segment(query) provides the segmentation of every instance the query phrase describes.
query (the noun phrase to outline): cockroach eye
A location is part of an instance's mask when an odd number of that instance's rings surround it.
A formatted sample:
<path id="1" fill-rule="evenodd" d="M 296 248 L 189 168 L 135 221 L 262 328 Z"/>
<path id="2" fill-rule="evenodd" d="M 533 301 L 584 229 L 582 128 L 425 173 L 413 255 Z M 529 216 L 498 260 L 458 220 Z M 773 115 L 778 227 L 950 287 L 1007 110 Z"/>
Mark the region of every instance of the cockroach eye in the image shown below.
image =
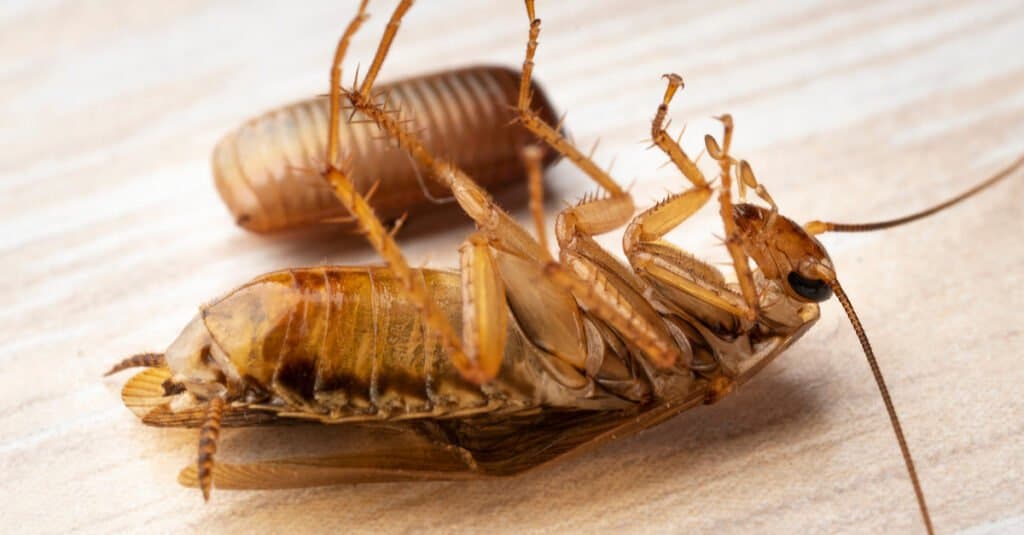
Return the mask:
<path id="1" fill-rule="evenodd" d="M 790 286 L 797 295 L 814 302 L 822 302 L 828 300 L 832 295 L 832 291 L 829 285 L 824 281 L 817 279 L 809 279 L 804 277 L 795 271 L 789 273 L 787 280 Z"/>

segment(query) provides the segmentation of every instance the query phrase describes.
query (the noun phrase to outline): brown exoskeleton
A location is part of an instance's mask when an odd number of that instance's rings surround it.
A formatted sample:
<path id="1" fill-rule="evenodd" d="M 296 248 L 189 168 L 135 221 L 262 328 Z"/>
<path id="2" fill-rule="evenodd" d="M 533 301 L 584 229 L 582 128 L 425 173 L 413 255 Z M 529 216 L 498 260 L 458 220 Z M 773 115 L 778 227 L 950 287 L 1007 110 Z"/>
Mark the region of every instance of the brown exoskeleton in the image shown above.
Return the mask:
<path id="1" fill-rule="evenodd" d="M 928 530 L 932 527 L 906 442 L 869 343 L 824 246 L 813 236 L 828 231 L 863 231 L 889 227 L 924 217 L 979 192 L 1024 166 L 1024 158 L 969 191 L 930 210 L 888 222 L 858 225 L 812 222 L 802 226 L 785 217 L 747 163 L 731 156 L 732 118 L 722 115 L 723 138 L 705 137 L 706 149 L 719 165 L 720 181 L 717 189 L 664 128 L 668 105 L 684 83 L 678 75 L 667 75 L 667 89 L 652 122 L 652 137 L 691 185 L 635 216 L 632 196 L 531 109 L 529 85 L 540 26 L 531 0 L 525 1 L 531 23 L 517 111 L 520 122 L 546 144 L 578 166 L 605 191 L 562 211 L 555 220 L 558 259 L 502 210 L 460 168 L 431 154 L 416 134 L 372 96 L 373 84 L 410 0 L 398 6 L 367 75 L 358 88 L 342 90 L 340 66 L 350 40 L 365 18 L 365 1 L 340 40 L 331 73 L 331 118 L 341 113 L 342 98 L 392 138 L 448 190 L 478 226 L 462 245 L 459 271 L 413 269 L 343 169 L 329 165 L 322 174 L 388 265 L 381 267 L 321 267 L 287 270 L 258 277 L 204 308 L 165 353 L 131 356 L 110 371 L 149 365 L 124 386 L 124 402 L 151 425 L 201 426 L 197 464 L 179 475 L 182 484 L 199 486 L 207 498 L 214 480 L 219 488 L 277 488 L 349 482 L 472 478 L 511 475 L 656 424 L 688 408 L 717 401 L 743 384 L 807 331 L 819 316 L 818 303 L 836 296 L 849 316 L 882 394 Z M 236 426 L 295 420 L 401 426 L 409 438 L 405 447 L 324 458 L 284 459 L 242 465 L 213 463 L 220 425 Z M 729 285 L 722 273 L 662 239 L 714 197 L 738 282 Z M 599 246 L 592 236 L 623 226 L 627 266 Z M 733 179 L 754 192 L 762 204 L 733 203 Z M 328 162 L 338 161 L 337 120 L 329 124 Z"/>
<path id="2" fill-rule="evenodd" d="M 345 210 L 318 172 L 326 157 L 327 98 L 306 99 L 262 114 L 222 137 L 212 155 L 212 171 L 218 192 L 239 225 L 253 232 L 272 232 L 294 227 L 344 220 Z M 412 127 L 424 130 L 430 151 L 445 154 L 459 166 L 472 172 L 482 185 L 492 190 L 527 176 L 521 153 L 533 142 L 528 130 L 510 123 L 515 117 L 514 107 L 520 83 L 519 73 L 504 67 L 482 66 L 443 71 L 380 85 L 375 90 L 391 107 L 416 120 Z M 424 172 L 399 149 L 388 144 L 372 124 L 342 115 L 339 129 L 341 142 L 351 159 L 350 176 L 358 191 L 371 199 L 371 205 L 379 216 L 388 221 L 433 205 L 445 192 L 426 183 Z M 536 109 L 546 121 L 556 120 L 555 111 L 538 84 L 533 84 Z M 542 156 L 545 165 L 555 162 L 554 151 Z M 539 174 L 529 188 L 539 192 Z"/>

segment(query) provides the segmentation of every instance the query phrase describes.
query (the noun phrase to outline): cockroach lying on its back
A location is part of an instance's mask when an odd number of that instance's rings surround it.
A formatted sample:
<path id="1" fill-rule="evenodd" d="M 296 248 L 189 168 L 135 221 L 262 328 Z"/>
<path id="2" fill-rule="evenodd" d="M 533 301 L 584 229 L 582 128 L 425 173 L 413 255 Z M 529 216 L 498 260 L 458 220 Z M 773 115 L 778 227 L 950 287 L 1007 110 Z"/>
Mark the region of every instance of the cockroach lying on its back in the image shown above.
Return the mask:
<path id="1" fill-rule="evenodd" d="M 350 39 L 365 18 L 365 1 L 340 41 L 332 70 L 327 162 L 338 162 L 341 97 L 405 149 L 478 225 L 461 246 L 459 271 L 412 269 L 344 169 L 328 164 L 323 177 L 387 263 L 384 267 L 322 267 L 285 270 L 256 278 L 202 309 L 164 353 L 132 356 L 110 370 L 149 366 L 124 386 L 124 402 L 149 425 L 201 426 L 197 464 L 180 473 L 181 483 L 199 486 L 206 498 L 214 482 L 221 488 L 277 488 L 349 482 L 472 478 L 513 475 L 563 456 L 657 424 L 686 409 L 720 400 L 752 377 L 805 333 L 819 317 L 818 303 L 837 296 L 856 331 L 888 411 L 928 530 L 932 528 L 909 450 L 867 338 L 823 245 L 813 236 L 828 231 L 869 231 L 902 224 L 928 215 L 981 191 L 1024 165 L 1024 158 L 967 192 L 932 209 L 892 221 L 855 225 L 815 222 L 802 226 L 783 216 L 747 162 L 731 157 L 732 119 L 725 115 L 722 141 L 706 135 L 706 148 L 721 170 L 717 189 L 664 129 L 667 110 L 683 79 L 672 74 L 651 126 L 653 142 L 667 154 L 691 185 L 635 216 L 632 197 L 531 109 L 530 81 L 540 25 L 530 0 L 526 2 L 531 25 L 517 107 L 519 123 L 582 170 L 605 191 L 562 211 L 555 220 L 558 259 L 496 205 L 457 165 L 436 158 L 396 114 L 383 107 L 370 90 L 410 0 L 400 3 L 366 78 L 358 88 L 340 89 L 340 65 Z M 403 427 L 409 438 L 405 448 L 325 458 L 283 459 L 242 465 L 214 464 L 219 428 L 295 420 Z M 713 198 L 717 202 L 738 283 L 728 285 L 722 273 L 662 239 Z M 624 225 L 625 265 L 599 246 L 592 237 Z M 733 178 L 757 195 L 761 204 L 733 203 Z M 539 158 L 527 159 L 532 174 L 539 173 Z"/>
<path id="2" fill-rule="evenodd" d="M 219 193 L 239 226 L 259 233 L 340 220 L 348 214 L 320 175 L 326 156 L 327 98 L 314 98 L 284 106 L 251 120 L 222 138 L 214 150 L 212 161 L 214 180 Z M 422 130 L 430 152 L 445 154 L 456 165 L 468 171 L 486 188 L 494 189 L 523 178 L 527 173 L 520 153 L 534 141 L 528 130 L 510 122 L 515 120 L 514 106 L 520 84 L 519 73 L 503 67 L 480 66 L 446 71 L 403 80 L 377 87 L 373 92 L 414 122 L 409 127 Z M 343 114 L 339 128 L 340 142 L 351 158 L 350 177 L 360 194 L 367 195 L 376 213 L 387 221 L 427 207 L 446 192 L 440 187 L 429 188 L 423 170 L 400 149 L 382 139 L 376 126 L 366 121 L 350 120 Z M 546 122 L 555 120 L 555 111 L 539 86 L 533 85 L 536 110 Z M 553 163 L 556 153 L 548 151 L 543 160 L 544 166 Z M 539 174 L 530 188 L 540 189 Z"/>

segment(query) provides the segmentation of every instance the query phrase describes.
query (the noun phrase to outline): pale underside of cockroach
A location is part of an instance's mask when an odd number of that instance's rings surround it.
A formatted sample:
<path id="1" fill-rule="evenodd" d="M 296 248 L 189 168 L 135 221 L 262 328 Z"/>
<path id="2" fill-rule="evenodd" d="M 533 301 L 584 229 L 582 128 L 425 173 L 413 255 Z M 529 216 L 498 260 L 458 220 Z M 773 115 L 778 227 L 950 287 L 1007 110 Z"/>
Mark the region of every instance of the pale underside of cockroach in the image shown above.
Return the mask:
<path id="1" fill-rule="evenodd" d="M 890 227 L 925 217 L 980 192 L 1023 166 L 1024 157 L 964 194 L 923 212 L 885 222 L 853 225 L 813 221 L 802 227 L 782 214 L 747 162 L 731 157 L 732 118 L 724 114 L 722 141 L 707 135 L 704 147 L 720 168 L 716 188 L 665 129 L 668 106 L 684 82 L 678 75 L 666 75 L 667 88 L 652 122 L 651 137 L 690 185 L 636 215 L 630 194 L 531 109 L 530 80 L 540 27 L 531 0 L 526 0 L 530 31 L 516 111 L 520 124 L 594 180 L 603 191 L 561 211 L 554 224 L 559 256 L 550 255 L 541 221 L 534 239 L 455 164 L 435 157 L 404 119 L 372 98 L 373 84 L 410 1 L 401 1 L 360 87 L 342 90 L 340 65 L 349 41 L 365 18 L 365 1 L 339 42 L 332 71 L 327 163 L 339 161 L 337 119 L 343 99 L 415 159 L 476 223 L 477 229 L 460 247 L 460 268 L 452 272 L 412 269 L 391 236 L 342 168 L 328 165 L 322 175 L 387 265 L 369 268 L 319 267 L 276 272 L 257 278 L 202 309 L 164 354 L 138 354 L 113 367 L 150 366 L 124 386 L 124 403 L 151 425 L 201 426 L 197 466 L 184 470 L 179 480 L 208 494 L 213 483 L 222 488 L 277 488 L 346 482 L 468 478 L 510 475 L 658 423 L 683 410 L 721 399 L 762 369 L 807 330 L 818 317 L 818 303 L 837 296 L 856 331 L 888 411 L 927 529 L 932 527 L 912 459 L 868 339 L 824 249 L 814 235 L 829 231 L 865 231 Z M 355 455 L 213 466 L 220 424 L 232 426 L 298 421 L 376 425 L 404 432 L 397 447 Z M 715 198 L 737 282 L 728 284 L 722 273 L 662 238 Z M 624 226 L 625 264 L 601 247 L 592 237 Z M 526 158 L 529 174 L 540 174 L 540 158 Z M 733 202 L 733 178 L 738 179 L 740 203 Z M 760 204 L 741 202 L 749 188 Z"/>
<path id="2" fill-rule="evenodd" d="M 319 172 L 326 163 L 327 97 L 307 99 L 264 113 L 223 136 L 211 156 L 215 187 L 239 226 L 255 232 L 271 232 L 314 224 L 344 221 L 347 213 Z M 442 154 L 468 172 L 490 191 L 526 178 L 521 152 L 534 141 L 529 131 L 514 123 L 514 107 L 520 83 L 519 72 L 504 67 L 476 66 L 423 75 L 378 86 L 373 93 L 391 110 L 400 110 L 411 122 L 408 127 L 422 132 L 432 153 Z M 339 130 L 342 146 L 351 159 L 350 176 L 360 194 L 367 195 L 376 214 L 388 221 L 435 206 L 447 197 L 446 192 L 426 178 L 426 172 L 400 149 L 388 143 L 374 124 L 344 114 Z M 556 121 L 555 110 L 538 84 L 533 84 L 535 108 L 545 121 Z M 547 151 L 543 163 L 547 166 L 556 160 L 556 152 Z"/>

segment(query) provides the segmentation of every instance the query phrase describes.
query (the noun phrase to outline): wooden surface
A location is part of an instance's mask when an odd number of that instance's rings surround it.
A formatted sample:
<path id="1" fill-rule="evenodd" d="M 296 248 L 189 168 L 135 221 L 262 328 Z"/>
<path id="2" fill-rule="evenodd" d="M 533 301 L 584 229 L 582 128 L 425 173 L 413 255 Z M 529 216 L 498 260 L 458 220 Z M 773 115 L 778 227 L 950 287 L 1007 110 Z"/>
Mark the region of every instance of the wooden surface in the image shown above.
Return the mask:
<path id="1" fill-rule="evenodd" d="M 137 351 L 164 349 L 201 303 L 262 272 L 287 266 L 374 262 L 374 255 L 350 237 L 328 231 L 266 238 L 236 229 L 213 189 L 207 159 L 218 137 L 252 115 L 287 101 L 326 91 L 329 55 L 356 2 L 207 2 L 179 0 L 171 2 L 5 2 L 0 8 L 0 340 L 0 518 L 7 532 L 339 531 L 714 532 L 920 532 L 917 508 L 879 398 L 851 328 L 836 303 L 825 304 L 819 326 L 745 388 L 717 406 L 694 409 L 662 426 L 551 468 L 501 482 L 367 485 L 278 492 L 216 492 L 210 505 L 175 483 L 177 470 L 194 459 L 196 433 L 143 427 L 119 402 L 120 378 L 99 377 L 112 362 Z M 599 162 L 617 157 L 614 173 L 644 206 L 684 183 L 657 152 L 643 150 L 666 71 L 683 73 L 688 85 L 671 112 L 676 128 L 691 123 L 685 142 L 695 154 L 712 114 L 732 112 L 738 125 L 734 153 L 750 160 L 786 215 L 795 219 L 874 220 L 903 214 L 957 193 L 1024 150 L 1024 6 L 1019 0 L 866 3 L 823 1 L 761 3 L 641 1 L 542 2 L 538 8 L 544 24 L 536 71 L 582 147 L 600 137 Z M 1024 175 L 935 219 L 884 233 L 825 236 L 841 278 L 862 317 L 893 391 L 940 532 L 993 533 L 1024 529 L 1024 333 L 1024 244 L 1020 238 Z M 385 69 L 385 79 L 476 62 L 521 63 L 527 24 L 519 2 L 423 2 L 410 12 Z M 456 245 L 472 228 L 451 212 L 421 221 L 401 240 L 413 261 L 452 266 Z M 346 439 L 345 429 L 227 431 L 222 444 L 223 459 L 270 456 L 295 434 L 307 443 Z M 674 232 L 671 238 L 710 259 L 722 258 L 713 209 Z M 550 212 L 591 188 L 579 172 L 564 163 L 549 174 Z M 346 71 L 368 63 L 392 2 L 374 2 L 374 17 L 353 45 Z M 600 240 L 618 252 L 618 232 Z"/>

